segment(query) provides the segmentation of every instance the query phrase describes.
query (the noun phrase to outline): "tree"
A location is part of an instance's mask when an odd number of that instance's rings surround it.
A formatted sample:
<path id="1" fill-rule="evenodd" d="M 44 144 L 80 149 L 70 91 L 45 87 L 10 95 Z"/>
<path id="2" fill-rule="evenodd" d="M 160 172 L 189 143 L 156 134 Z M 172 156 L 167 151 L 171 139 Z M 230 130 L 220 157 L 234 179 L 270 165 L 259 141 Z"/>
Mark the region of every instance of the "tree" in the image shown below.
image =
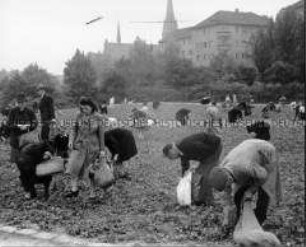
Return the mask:
<path id="1" fill-rule="evenodd" d="M 58 81 L 53 75 L 49 74 L 46 70 L 41 68 L 36 64 L 31 64 L 25 68 L 22 72 L 20 76 L 21 76 L 22 80 L 24 80 L 25 84 L 24 92 L 31 98 L 35 98 L 39 96 L 37 90 L 38 85 L 42 84 L 46 86 L 47 90 L 49 93 L 53 93 L 55 89 L 55 88 L 59 82 Z"/>
<path id="2" fill-rule="evenodd" d="M 294 10 L 290 8 L 280 12 L 277 16 L 275 27 L 275 38 L 277 57 L 277 61 L 283 61 L 297 68 L 293 71 L 297 74 L 292 75 L 293 78 L 301 82 L 305 82 L 305 57 L 304 59 L 305 52 L 304 48 L 305 48 L 304 22 L 304 18 L 300 17 Z"/>
<path id="3" fill-rule="evenodd" d="M 268 69 L 275 60 L 275 53 L 274 28 L 274 24 L 272 20 L 271 20 L 270 24 L 267 30 L 260 30 L 259 33 L 251 38 L 251 43 L 253 52 L 252 53 L 253 59 L 258 71 L 262 81 L 263 79 L 263 75 L 266 69 Z"/>
<path id="4" fill-rule="evenodd" d="M 105 99 L 109 98 L 111 94 L 112 95 L 115 96 L 117 99 L 122 100 L 123 98 L 127 96 L 126 93 L 126 84 L 127 86 L 125 79 L 117 73 L 113 71 L 113 72 L 110 73 L 103 83 L 103 85 L 101 89 L 100 88 L 100 93 L 99 97 L 101 98 L 101 97 Z"/>
<path id="5" fill-rule="evenodd" d="M 67 94 L 73 99 L 76 103 L 80 97 L 83 96 L 95 97 L 97 90 L 96 83 L 97 79 L 95 71 L 89 59 L 85 56 L 83 52 L 76 50 L 76 52 L 72 59 L 66 62 L 66 66 L 64 70 L 64 83 L 67 88 Z"/>
<path id="6" fill-rule="evenodd" d="M 285 61 L 292 64 L 294 61 L 295 54 L 297 45 L 299 41 L 296 40 L 296 36 L 298 28 L 298 18 L 294 10 L 290 9 L 289 9 L 282 11 L 278 14 L 276 18 L 275 29 L 275 37 L 277 56 L 277 60 L 280 60 Z"/>
<path id="7" fill-rule="evenodd" d="M 5 106 L 11 102 L 21 92 L 25 93 L 27 97 L 30 101 L 38 97 L 38 93 L 37 89 L 38 85 L 42 84 L 46 86 L 48 93 L 54 93 L 56 86 L 58 86 L 59 82 L 56 77 L 47 72 L 46 70 L 41 68 L 36 64 L 30 64 L 21 72 L 17 70 L 10 72 L 6 78 L 2 80 L 1 86 L 1 90 L 2 94 L 1 101 L 2 106 Z"/>
<path id="8" fill-rule="evenodd" d="M 249 86 L 251 86 L 254 82 L 256 78 L 257 73 L 256 68 L 252 67 L 245 66 L 243 65 L 239 65 L 235 71 L 236 82 L 237 81 L 242 82 L 248 85 Z"/>
<path id="9" fill-rule="evenodd" d="M 1 92 L 2 92 L 1 103 L 1 108 L 5 107 L 11 103 L 13 103 L 14 99 L 16 99 L 18 94 L 25 91 L 26 85 L 26 83 L 21 76 L 20 72 L 17 69 L 16 71 L 12 71 L 9 76 L 4 79 L 3 78 Z"/>
<path id="10" fill-rule="evenodd" d="M 276 61 L 265 71 L 264 76 L 267 82 L 277 83 L 284 84 L 295 81 L 297 72 L 297 68 L 291 64 L 281 61 Z"/>
<path id="11" fill-rule="evenodd" d="M 233 58 L 233 57 L 230 56 L 227 51 L 223 51 L 225 52 L 221 52 L 218 54 L 211 60 L 209 68 L 216 73 L 217 76 L 218 74 L 219 79 L 230 80 L 230 81 L 234 79 L 234 74 L 235 70 L 237 67 L 237 65 Z"/>

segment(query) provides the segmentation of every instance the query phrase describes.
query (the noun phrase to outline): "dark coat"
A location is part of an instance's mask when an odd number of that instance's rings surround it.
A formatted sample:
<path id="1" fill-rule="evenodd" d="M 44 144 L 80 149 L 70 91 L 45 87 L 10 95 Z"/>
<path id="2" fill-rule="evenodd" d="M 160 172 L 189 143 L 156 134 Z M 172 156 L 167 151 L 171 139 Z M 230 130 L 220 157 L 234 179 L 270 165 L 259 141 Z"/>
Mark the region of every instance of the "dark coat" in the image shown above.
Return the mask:
<path id="1" fill-rule="evenodd" d="M 212 134 L 204 133 L 198 133 L 189 136 L 176 143 L 176 144 L 178 148 L 183 154 L 182 158 L 190 160 L 201 161 L 205 160 L 209 157 L 214 154 L 221 144 L 221 138 L 218 136 Z"/>
<path id="2" fill-rule="evenodd" d="M 216 166 L 220 155 L 222 151 L 222 141 L 220 137 L 214 134 L 208 133 L 197 133 L 199 134 L 194 134 L 185 138 L 176 144 L 177 147 L 182 153 L 181 157 L 182 175 L 189 169 L 190 165 L 189 161 L 192 160 L 199 161 L 199 165 L 193 174 L 192 179 L 192 199 L 193 203 L 197 205 L 203 204 L 210 204 L 213 199 L 212 189 L 208 182 L 207 178 L 209 174 L 211 169 Z"/>
<path id="3" fill-rule="evenodd" d="M 47 199 L 49 196 L 49 186 L 52 179 L 51 175 L 42 176 L 38 177 L 36 174 L 36 166 L 43 161 L 43 156 L 46 151 L 52 152 L 52 148 L 45 143 L 39 143 L 35 144 L 26 144 L 20 148 L 20 152 L 16 163 L 18 168 L 20 172 L 20 177 L 21 184 L 25 191 L 30 193 L 32 198 L 36 197 L 36 191 L 34 185 L 37 184 L 44 184 L 45 188 L 45 198 Z"/>
<path id="4" fill-rule="evenodd" d="M 105 144 L 112 154 L 113 158 L 117 153 L 118 155 L 118 162 L 122 162 L 128 160 L 137 154 L 137 148 L 135 140 L 133 135 L 132 132 L 126 129 L 122 128 L 116 128 L 106 131 L 105 132 Z"/>
<path id="5" fill-rule="evenodd" d="M 189 114 L 191 113 L 191 110 L 183 108 L 178 111 L 177 112 L 175 116 L 175 119 L 178 121 L 184 126 L 186 125 L 189 118 Z"/>
<path id="6" fill-rule="evenodd" d="M 54 108 L 53 101 L 52 97 L 49 96 L 45 94 L 42 98 L 40 102 L 39 103 L 39 108 L 41 115 L 41 120 L 44 122 L 48 122 L 55 118 L 55 113 Z"/>
<path id="7" fill-rule="evenodd" d="M 17 108 L 12 109 L 9 115 L 7 124 L 10 129 L 10 145 L 15 148 L 19 149 L 19 138 L 21 135 L 34 130 L 38 126 L 38 122 L 36 116 L 34 112 L 27 108 L 25 108 L 22 112 L 19 107 L 15 107 Z M 17 125 L 19 124 L 29 124 L 30 126 L 28 130 L 21 130 Z"/>
<path id="8" fill-rule="evenodd" d="M 247 128 L 247 132 L 250 133 L 254 132 L 256 134 L 255 138 L 264 140 L 269 141 L 270 139 L 270 125 L 267 123 L 263 121 L 257 121 L 251 125 L 246 127 Z"/>
<path id="9" fill-rule="evenodd" d="M 242 119 L 242 111 L 236 108 L 231 109 L 228 113 L 228 119 L 229 123 L 235 123 L 238 119 Z"/>

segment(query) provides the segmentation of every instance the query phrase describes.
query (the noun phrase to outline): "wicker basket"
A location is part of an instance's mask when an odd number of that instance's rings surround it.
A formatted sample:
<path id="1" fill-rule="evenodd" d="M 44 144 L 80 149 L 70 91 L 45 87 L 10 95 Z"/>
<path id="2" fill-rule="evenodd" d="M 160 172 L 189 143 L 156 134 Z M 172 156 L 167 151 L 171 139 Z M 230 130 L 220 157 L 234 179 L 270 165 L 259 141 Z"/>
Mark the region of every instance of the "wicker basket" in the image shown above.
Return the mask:
<path id="1" fill-rule="evenodd" d="M 37 176 L 41 176 L 52 175 L 52 174 L 64 172 L 64 159 L 63 159 L 60 157 L 53 157 L 52 159 L 45 161 L 37 165 L 36 170 L 36 174 Z"/>

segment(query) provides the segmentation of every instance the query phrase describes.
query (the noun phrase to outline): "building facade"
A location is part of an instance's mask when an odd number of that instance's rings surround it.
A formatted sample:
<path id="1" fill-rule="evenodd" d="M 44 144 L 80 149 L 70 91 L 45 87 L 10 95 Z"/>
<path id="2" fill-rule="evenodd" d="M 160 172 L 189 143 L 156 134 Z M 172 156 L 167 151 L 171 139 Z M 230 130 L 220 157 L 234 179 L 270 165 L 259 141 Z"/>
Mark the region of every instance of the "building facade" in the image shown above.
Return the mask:
<path id="1" fill-rule="evenodd" d="M 226 54 L 238 64 L 243 64 L 247 66 L 253 65 L 252 56 L 252 48 L 250 43 L 252 35 L 256 34 L 259 30 L 264 29 L 268 26 L 270 19 L 266 17 L 257 15 L 250 12 L 245 13 L 238 10 L 234 11 L 220 11 L 196 25 L 192 27 L 177 30 L 172 33 L 171 41 L 175 43 L 179 50 L 180 57 L 191 60 L 195 66 L 209 66 L 214 56 Z M 163 42 L 167 43 L 167 39 L 163 39 Z"/>
<path id="2" fill-rule="evenodd" d="M 120 26 L 118 22 L 117 29 L 117 41 L 116 43 L 112 42 L 108 42 L 108 40 L 105 40 L 104 44 L 104 48 L 103 55 L 109 62 L 113 64 L 117 61 L 121 60 L 122 59 L 126 59 L 130 58 L 131 53 L 134 48 L 136 43 L 138 42 L 138 44 L 141 43 L 145 45 L 145 49 L 150 52 L 154 53 L 158 51 L 159 51 L 159 45 L 153 44 L 147 44 L 142 41 L 139 37 L 136 37 L 134 43 L 122 43 L 121 41 L 121 37 Z"/>
<path id="3" fill-rule="evenodd" d="M 163 23 L 162 38 L 158 45 L 152 44 L 148 45 L 148 49 L 153 52 L 165 50 L 165 47 L 174 45 L 178 48 L 180 57 L 186 59 L 191 60 L 195 66 L 209 66 L 212 60 L 217 56 L 227 54 L 237 65 L 242 64 L 246 66 L 253 66 L 251 37 L 261 30 L 266 29 L 271 21 L 271 19 L 265 16 L 261 16 L 251 12 L 241 12 L 237 9 L 234 11 L 219 11 L 196 25 L 191 27 L 179 29 L 174 13 L 172 0 L 168 0 L 167 3 L 166 15 Z M 108 56 L 112 61 L 116 61 L 122 58 L 129 58 L 130 53 L 134 46 L 134 43 L 121 43 L 120 28 L 118 23 L 117 32 L 117 43 L 111 43 L 105 40 L 104 49 L 104 54 Z M 293 8 L 299 15 L 304 16 L 304 0 L 302 0 L 286 8 Z"/>

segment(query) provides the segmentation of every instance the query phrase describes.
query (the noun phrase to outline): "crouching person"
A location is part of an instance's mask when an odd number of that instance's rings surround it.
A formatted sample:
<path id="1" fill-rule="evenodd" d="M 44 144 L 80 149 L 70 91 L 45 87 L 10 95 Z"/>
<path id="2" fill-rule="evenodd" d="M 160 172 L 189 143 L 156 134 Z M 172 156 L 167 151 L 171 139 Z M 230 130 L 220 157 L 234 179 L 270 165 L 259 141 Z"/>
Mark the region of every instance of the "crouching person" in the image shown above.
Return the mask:
<path id="1" fill-rule="evenodd" d="M 138 151 L 133 133 L 129 130 L 122 128 L 114 128 L 116 129 L 107 130 L 105 133 L 105 144 L 108 149 L 111 153 L 112 157 L 111 157 L 114 162 L 115 174 L 115 178 L 130 178 L 130 177 L 126 170 L 123 163 L 136 155 Z"/>
<path id="2" fill-rule="evenodd" d="M 26 199 L 34 198 L 37 197 L 36 189 L 35 188 L 35 184 L 43 184 L 44 186 L 45 192 L 44 196 L 46 200 L 49 198 L 49 187 L 52 180 L 52 175 L 38 176 L 36 174 L 36 168 L 38 164 L 47 159 L 51 158 L 53 150 L 50 146 L 45 143 L 40 143 L 30 144 L 25 144 L 19 148 L 20 151 L 16 163 L 18 168 L 20 172 L 20 177 L 21 184 L 25 191 L 25 195 Z"/>
<path id="3" fill-rule="evenodd" d="M 213 168 L 209 176 L 209 183 L 218 191 L 224 191 L 225 198 L 224 217 L 223 226 L 227 229 L 232 229 L 236 224 L 241 214 L 241 208 L 242 200 L 246 192 L 254 200 L 254 194 L 257 193 L 256 207 L 254 213 L 259 223 L 261 224 L 265 221 L 268 208 L 270 202 L 277 204 L 281 201 L 282 197 L 280 179 L 276 150 L 272 144 L 264 140 L 254 139 L 249 139 L 244 141 L 229 152 L 218 167 Z"/>
<path id="4" fill-rule="evenodd" d="M 104 128 L 106 120 L 105 117 L 98 113 L 96 104 L 89 98 L 81 97 L 79 104 L 79 108 L 80 112 L 77 116 L 72 132 L 69 136 L 69 149 L 71 150 L 66 172 L 71 175 L 71 191 L 65 195 L 68 197 L 77 197 L 79 192 L 78 183 L 80 178 L 89 179 L 90 183 L 90 197 L 95 197 L 94 189 L 95 190 L 93 181 L 88 176 L 88 168 L 90 164 L 94 163 L 97 158 L 106 155 L 104 135 Z"/>
<path id="5" fill-rule="evenodd" d="M 182 177 L 183 177 L 185 173 L 190 167 L 190 160 L 199 161 L 199 164 L 192 176 L 192 202 L 196 205 L 204 204 L 208 205 L 213 204 L 213 199 L 212 188 L 208 182 L 208 176 L 210 172 L 213 167 L 217 166 L 222 149 L 222 143 L 221 138 L 214 133 L 215 132 L 207 132 L 194 134 L 180 140 L 174 143 L 166 145 L 163 149 L 163 152 L 166 157 L 170 159 L 181 159 Z"/>

